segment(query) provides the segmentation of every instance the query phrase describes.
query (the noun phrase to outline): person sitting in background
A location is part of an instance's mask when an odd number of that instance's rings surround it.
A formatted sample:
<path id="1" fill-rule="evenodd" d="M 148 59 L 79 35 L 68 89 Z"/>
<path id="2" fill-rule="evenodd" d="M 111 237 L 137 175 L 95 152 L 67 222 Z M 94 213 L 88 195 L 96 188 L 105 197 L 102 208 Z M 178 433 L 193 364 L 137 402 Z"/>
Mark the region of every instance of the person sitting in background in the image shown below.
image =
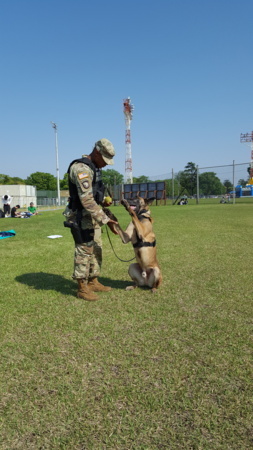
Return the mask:
<path id="1" fill-rule="evenodd" d="M 33 202 L 31 202 L 29 208 L 28 206 L 28 210 L 32 215 L 36 215 L 38 214 L 36 210 L 36 207 L 35 207 Z"/>
<path id="2" fill-rule="evenodd" d="M 17 205 L 11 209 L 11 217 L 15 218 L 16 217 L 21 217 L 21 212 L 17 212 L 17 209 L 20 209 L 20 205 Z"/>

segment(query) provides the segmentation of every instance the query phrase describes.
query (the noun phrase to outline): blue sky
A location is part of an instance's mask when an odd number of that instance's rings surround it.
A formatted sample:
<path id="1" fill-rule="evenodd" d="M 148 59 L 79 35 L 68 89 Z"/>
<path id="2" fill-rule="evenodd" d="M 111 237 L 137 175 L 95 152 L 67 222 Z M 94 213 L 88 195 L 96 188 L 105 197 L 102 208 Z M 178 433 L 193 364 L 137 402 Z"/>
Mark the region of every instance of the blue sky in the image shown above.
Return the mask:
<path id="1" fill-rule="evenodd" d="M 0 138 L 1 160 L 0 173 L 24 178 L 36 171 L 47 172 L 56 175 L 55 142 L 50 120 L 58 124 L 59 159 L 60 179 L 64 175 L 70 162 L 84 153 L 90 152 L 96 140 L 105 137 L 112 141 L 116 150 L 114 170 L 125 174 L 125 126 L 123 110 L 123 99 L 130 96 L 135 108 L 131 127 L 133 175 L 158 176 L 183 169 L 190 160 L 202 167 L 250 161 L 250 148 L 240 143 L 240 133 L 251 132 L 253 128 L 253 35 L 252 30 L 253 0 L 107 0 L 0 0 L 1 69 Z"/>

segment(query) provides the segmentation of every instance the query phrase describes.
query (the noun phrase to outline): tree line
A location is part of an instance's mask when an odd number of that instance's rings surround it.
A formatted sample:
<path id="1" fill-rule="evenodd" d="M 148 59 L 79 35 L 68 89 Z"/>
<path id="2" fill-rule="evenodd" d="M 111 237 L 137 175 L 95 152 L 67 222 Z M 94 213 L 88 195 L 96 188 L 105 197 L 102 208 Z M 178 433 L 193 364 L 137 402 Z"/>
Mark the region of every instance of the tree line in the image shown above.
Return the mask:
<path id="1" fill-rule="evenodd" d="M 192 162 L 188 162 L 183 171 L 180 171 L 176 174 L 174 179 L 159 180 L 150 180 L 148 176 L 142 175 L 139 177 L 133 177 L 133 183 L 143 183 L 165 181 L 166 185 L 166 196 L 172 196 L 174 189 L 174 194 L 176 195 L 182 191 L 189 196 L 194 196 L 197 192 L 197 168 L 196 164 Z M 25 180 L 18 177 L 11 177 L 0 173 L 0 185 L 15 185 L 19 184 L 35 186 L 37 190 L 46 190 L 57 191 L 57 180 L 55 176 L 49 173 L 37 172 L 30 174 Z M 223 182 L 220 180 L 215 172 L 204 172 L 199 175 L 199 194 L 207 196 L 212 195 L 223 195 L 232 191 L 233 187 L 232 182 L 228 179 Z M 102 179 L 104 184 L 108 186 L 120 185 L 124 183 L 124 176 L 115 170 L 113 169 L 102 170 Z M 60 180 L 60 190 L 68 190 L 68 174 L 65 172 L 63 179 Z M 237 182 L 244 187 L 247 183 L 247 180 L 241 179 Z"/>

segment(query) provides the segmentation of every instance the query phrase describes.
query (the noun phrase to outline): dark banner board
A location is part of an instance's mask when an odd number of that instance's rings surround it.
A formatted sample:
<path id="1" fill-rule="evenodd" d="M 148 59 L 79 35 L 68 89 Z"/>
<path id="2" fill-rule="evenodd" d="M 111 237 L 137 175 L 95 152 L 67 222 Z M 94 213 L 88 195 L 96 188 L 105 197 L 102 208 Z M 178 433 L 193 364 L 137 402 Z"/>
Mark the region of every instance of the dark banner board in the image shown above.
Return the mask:
<path id="1" fill-rule="evenodd" d="M 160 201 L 163 200 L 166 205 L 166 189 L 165 182 L 150 182 L 148 183 L 142 183 L 124 184 L 122 194 L 125 199 L 130 200 L 135 198 L 138 196 L 142 197 L 145 199 L 153 197 L 155 197 L 156 201 L 156 205 L 158 200 Z"/>

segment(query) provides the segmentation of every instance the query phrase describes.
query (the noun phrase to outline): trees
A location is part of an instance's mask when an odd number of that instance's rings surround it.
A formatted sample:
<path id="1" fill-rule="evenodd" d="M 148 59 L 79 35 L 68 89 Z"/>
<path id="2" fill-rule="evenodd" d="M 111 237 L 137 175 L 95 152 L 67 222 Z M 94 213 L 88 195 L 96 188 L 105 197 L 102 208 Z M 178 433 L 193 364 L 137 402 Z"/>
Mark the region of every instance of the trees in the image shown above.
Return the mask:
<path id="1" fill-rule="evenodd" d="M 204 172 L 199 175 L 199 193 L 206 196 L 211 195 L 220 195 L 232 190 L 231 184 L 228 179 L 224 185 L 214 172 Z M 184 188 L 187 193 L 192 196 L 197 193 L 197 168 L 195 164 L 189 161 L 186 166 L 184 171 L 180 172 L 177 176 L 177 178 L 182 188 Z"/>
<path id="2" fill-rule="evenodd" d="M 25 181 L 22 179 L 18 177 L 10 177 L 9 175 L 1 174 L 0 175 L 0 184 L 5 185 L 12 185 L 25 184 Z"/>
<path id="3" fill-rule="evenodd" d="M 151 181 L 147 176 L 143 175 L 139 177 L 133 177 L 133 183 L 147 183 Z"/>
<path id="4" fill-rule="evenodd" d="M 37 191 L 38 190 L 57 190 L 57 182 L 56 177 L 51 174 L 47 173 L 39 172 L 35 172 L 28 176 L 26 180 L 25 179 L 26 184 L 36 186 Z"/>
<path id="5" fill-rule="evenodd" d="M 22 179 L 18 177 L 12 177 L 11 180 L 12 181 L 8 184 L 19 185 L 25 185 L 25 180 Z"/>
<path id="6" fill-rule="evenodd" d="M 178 180 L 181 186 L 192 196 L 196 193 L 197 181 L 197 168 L 194 162 L 188 162 L 186 166 L 185 165 L 185 170 L 181 172 L 179 172 L 178 176 Z"/>
<path id="7" fill-rule="evenodd" d="M 165 181 L 166 185 L 166 196 L 172 196 L 173 191 L 175 196 L 182 194 L 183 189 L 188 195 L 192 195 L 196 194 L 197 188 L 197 170 L 196 165 L 192 162 L 188 162 L 184 171 L 178 172 L 173 181 L 172 179 L 162 180 L 156 180 L 153 182 Z M 37 190 L 46 190 L 57 191 L 57 181 L 55 176 L 49 173 L 39 172 L 35 172 L 28 176 L 26 180 L 24 180 L 18 177 L 11 177 L 0 173 L 0 184 L 8 185 L 13 184 L 26 184 L 36 186 Z M 199 175 L 199 192 L 203 195 L 221 195 L 232 190 L 233 190 L 232 184 L 229 180 L 225 180 L 223 184 L 214 172 L 205 172 Z M 113 169 L 102 170 L 102 177 L 103 183 L 107 186 L 121 185 L 124 181 L 123 175 Z M 152 182 L 148 176 L 142 175 L 138 177 L 133 177 L 133 183 L 147 183 Z M 60 190 L 68 190 L 68 175 L 66 172 L 60 182 Z M 241 179 L 238 183 L 245 187 L 247 181 Z"/>
<path id="8" fill-rule="evenodd" d="M 216 173 L 212 172 L 203 172 L 203 173 L 199 175 L 199 189 L 201 194 L 206 195 L 220 195 L 225 193 L 226 192 L 226 188 L 225 187 L 217 176 Z"/>
<path id="9" fill-rule="evenodd" d="M 64 179 L 60 180 L 60 189 L 63 190 L 67 190 L 69 189 L 68 180 L 68 173 L 65 173 L 63 178 Z"/>
<path id="10" fill-rule="evenodd" d="M 10 183 L 11 177 L 9 176 L 4 174 L 0 174 L 0 184 L 6 185 L 7 184 L 12 184 Z"/>
<path id="11" fill-rule="evenodd" d="M 226 193 L 228 193 L 233 190 L 233 186 L 230 180 L 226 179 L 223 183 L 223 185 L 224 185 L 226 189 Z"/>
<path id="12" fill-rule="evenodd" d="M 248 181 L 243 179 L 239 179 L 238 181 L 238 185 L 242 185 L 240 186 L 245 187 L 247 185 Z"/>
<path id="13" fill-rule="evenodd" d="M 171 198 L 174 192 L 174 196 L 178 196 L 180 193 L 181 189 L 182 189 L 180 185 L 179 179 L 177 176 L 173 179 L 175 180 L 170 179 L 162 180 L 160 181 L 165 181 L 166 191 L 166 196 Z"/>
<path id="14" fill-rule="evenodd" d="M 0 174 L 0 184 L 4 185 L 25 184 L 35 186 L 37 190 L 48 190 L 57 191 L 57 180 L 55 176 L 49 173 L 40 172 L 36 172 L 29 175 L 26 179 L 22 179 L 18 177 L 11 177 L 8 175 Z M 113 169 L 109 169 L 102 171 L 102 179 L 105 185 L 109 185 L 113 186 L 114 184 L 118 185 L 123 183 L 124 177 L 120 173 Z M 68 183 L 68 175 L 66 172 L 63 177 L 60 181 L 60 190 L 66 190 L 69 188 Z"/>
<path id="15" fill-rule="evenodd" d="M 114 186 L 114 184 L 118 185 L 123 183 L 123 177 L 120 173 L 113 169 L 102 170 L 102 180 L 105 185 Z M 65 173 L 63 178 L 60 182 L 60 189 L 62 190 L 66 190 L 69 188 L 68 183 L 68 173 Z"/>
<path id="16" fill-rule="evenodd" d="M 123 183 L 123 179 L 124 179 L 123 175 L 113 169 L 102 170 L 102 180 L 105 185 L 108 185 L 113 186 L 114 184 L 118 185 Z"/>

